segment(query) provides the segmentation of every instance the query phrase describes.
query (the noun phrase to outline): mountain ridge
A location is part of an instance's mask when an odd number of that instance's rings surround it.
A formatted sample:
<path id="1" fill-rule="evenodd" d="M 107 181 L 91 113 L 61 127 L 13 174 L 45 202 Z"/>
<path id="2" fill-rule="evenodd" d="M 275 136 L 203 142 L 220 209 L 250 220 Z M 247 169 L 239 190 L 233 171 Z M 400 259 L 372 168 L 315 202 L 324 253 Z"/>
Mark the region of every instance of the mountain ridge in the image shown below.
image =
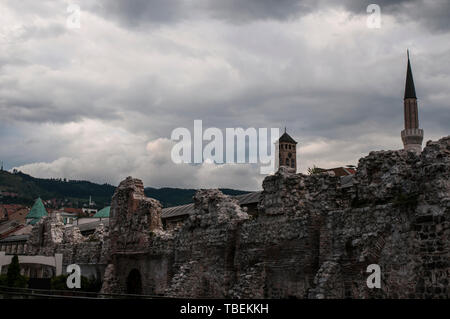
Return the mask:
<path id="1" fill-rule="evenodd" d="M 44 200 L 53 200 L 56 205 L 81 208 L 89 204 L 89 196 L 95 203 L 95 208 L 101 208 L 110 205 L 111 198 L 114 193 L 116 186 L 107 183 L 100 184 L 84 180 L 72 180 L 51 178 L 47 179 L 34 177 L 19 171 L 12 172 L 4 171 L 0 171 L 0 203 L 8 204 L 13 203 L 31 205 L 36 198 L 40 197 Z M 144 189 L 146 196 L 159 200 L 164 207 L 168 207 L 191 203 L 193 196 L 198 189 L 189 189 L 165 187 L 161 188 L 147 187 Z M 225 188 L 220 189 L 224 194 L 231 195 L 237 195 L 250 193 L 247 191 Z M 1 196 L 1 193 L 6 193 L 6 196 Z"/>

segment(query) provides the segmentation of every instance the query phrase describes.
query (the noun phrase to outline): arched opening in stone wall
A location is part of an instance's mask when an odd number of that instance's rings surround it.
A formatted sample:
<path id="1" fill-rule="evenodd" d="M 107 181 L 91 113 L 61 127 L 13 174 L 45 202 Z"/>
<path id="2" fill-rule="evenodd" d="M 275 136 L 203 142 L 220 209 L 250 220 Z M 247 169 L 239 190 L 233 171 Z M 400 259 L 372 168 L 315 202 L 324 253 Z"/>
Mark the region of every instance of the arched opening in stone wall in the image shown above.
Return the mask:
<path id="1" fill-rule="evenodd" d="M 127 278 L 127 293 L 130 294 L 142 294 L 142 283 L 141 276 L 140 272 L 136 269 L 132 269 L 134 270 L 131 270 Z"/>

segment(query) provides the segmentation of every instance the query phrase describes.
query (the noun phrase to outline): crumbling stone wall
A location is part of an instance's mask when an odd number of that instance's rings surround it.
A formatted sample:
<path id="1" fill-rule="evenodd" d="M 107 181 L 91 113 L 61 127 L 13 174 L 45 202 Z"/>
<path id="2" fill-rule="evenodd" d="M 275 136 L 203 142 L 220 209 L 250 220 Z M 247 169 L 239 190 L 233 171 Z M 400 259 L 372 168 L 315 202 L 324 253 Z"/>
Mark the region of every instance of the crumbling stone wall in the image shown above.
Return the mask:
<path id="1" fill-rule="evenodd" d="M 240 227 L 242 223 L 249 219 L 249 215 L 241 208 L 236 200 L 223 194 L 218 190 L 200 190 L 194 197 L 194 212 L 185 223 L 182 228 L 175 232 L 173 240 L 174 252 L 172 272 L 176 274 L 173 278 L 169 287 L 165 293 L 171 296 L 199 296 L 203 297 L 214 296 L 221 298 L 228 296 L 236 275 L 235 262 L 236 248 L 240 235 Z"/>
<path id="2" fill-rule="evenodd" d="M 88 260 L 107 264 L 102 291 L 107 292 L 129 292 L 130 286 L 142 293 L 181 297 L 246 298 L 449 298 L 450 250 L 450 136 L 435 142 L 429 142 L 420 155 L 402 150 L 373 152 L 359 161 L 357 172 L 351 183 L 343 185 L 341 179 L 327 174 L 302 175 L 283 167 L 274 175 L 264 179 L 258 215 L 252 216 L 233 199 L 217 190 L 201 190 L 194 196 L 194 212 L 179 229 L 163 231 L 161 221 L 161 206 L 158 201 L 145 197 L 142 181 L 130 177 L 124 180 L 115 191 L 112 201 L 109 233 L 102 226 L 90 238 L 84 238 L 75 227 L 67 232 L 60 221 L 47 218 L 34 228 L 28 244 L 31 253 L 51 254 L 63 251 L 65 262 Z M 369 289 L 365 281 L 369 275 L 366 271 L 369 264 L 378 264 L 381 269 L 381 289 Z M 44 227 L 46 236 L 40 237 L 40 227 Z"/>
<path id="3" fill-rule="evenodd" d="M 162 205 L 156 200 L 145 197 L 143 184 L 141 180 L 135 179 L 129 177 L 122 181 L 112 197 L 112 203 L 110 212 L 110 237 L 112 241 L 112 253 L 134 250 L 141 251 L 148 250 L 152 231 L 158 230 L 162 230 L 161 213 Z"/>
<path id="4" fill-rule="evenodd" d="M 321 174 L 310 176 L 295 174 L 286 169 L 266 178 L 263 184 L 264 189 L 259 207 L 260 215 L 256 218 L 243 221 L 236 230 L 232 273 L 216 281 L 223 287 L 230 288 L 228 292 L 210 290 L 209 297 L 272 298 L 372 298 L 406 298 L 449 297 L 448 282 L 450 269 L 449 262 L 450 136 L 437 142 L 429 142 L 421 155 L 404 151 L 373 152 L 361 160 L 351 188 L 343 189 L 339 178 Z M 371 263 L 380 265 L 382 273 L 382 289 L 369 289 L 366 284 L 367 268 Z M 222 267 L 222 262 L 211 268 L 210 261 L 197 264 L 196 268 L 208 266 L 201 275 L 214 273 Z M 200 274 L 180 268 L 186 282 L 193 282 Z M 224 226 L 211 225 L 213 233 Z M 176 279 L 176 283 L 179 295 L 184 295 Z M 213 260 L 207 253 L 206 260 Z"/>
<path id="5" fill-rule="evenodd" d="M 68 265 L 73 263 L 80 265 L 82 274 L 87 277 L 93 276 L 101 279 L 108 259 L 110 254 L 109 249 L 109 239 L 105 238 L 108 232 L 105 228 L 103 224 L 99 224 L 94 233 L 88 237 L 84 237 L 77 226 L 65 227 L 60 214 L 43 217 L 33 228 L 30 237 L 27 242 L 27 249 L 24 253 L 28 255 L 37 255 L 52 256 L 58 253 L 63 254 L 63 273 Z"/>
<path id="6" fill-rule="evenodd" d="M 129 177 L 120 183 L 113 196 L 111 208 L 109 237 L 110 243 L 110 255 L 102 289 L 103 292 L 117 292 L 124 293 L 128 292 L 128 277 L 132 271 L 137 271 L 140 275 L 140 285 L 143 289 L 138 293 L 153 294 L 161 294 L 165 288 L 168 280 L 168 272 L 171 267 L 170 256 L 170 236 L 166 237 L 162 230 L 161 213 L 162 205 L 156 200 L 145 197 L 143 184 L 141 180 Z M 162 241 L 166 243 L 162 245 L 157 244 Z"/>
<path id="7" fill-rule="evenodd" d="M 450 270 L 449 224 L 450 172 L 450 136 L 437 142 L 428 142 L 421 155 L 404 151 L 373 152 L 360 160 L 355 178 L 351 205 L 342 209 L 328 212 L 325 227 L 321 232 L 326 239 L 321 241 L 322 268 L 327 268 L 327 261 L 335 261 L 340 266 L 339 274 L 328 275 L 326 271 L 317 273 L 317 280 L 331 286 L 340 280 L 344 285 L 344 293 L 340 297 L 367 298 L 448 298 L 450 293 L 448 289 L 448 281 Z M 365 282 L 367 275 L 366 266 L 373 263 L 380 265 L 382 273 L 382 289 L 368 289 Z M 330 289 L 321 292 L 320 285 L 311 291 L 310 297 L 335 297 L 336 290 Z"/>

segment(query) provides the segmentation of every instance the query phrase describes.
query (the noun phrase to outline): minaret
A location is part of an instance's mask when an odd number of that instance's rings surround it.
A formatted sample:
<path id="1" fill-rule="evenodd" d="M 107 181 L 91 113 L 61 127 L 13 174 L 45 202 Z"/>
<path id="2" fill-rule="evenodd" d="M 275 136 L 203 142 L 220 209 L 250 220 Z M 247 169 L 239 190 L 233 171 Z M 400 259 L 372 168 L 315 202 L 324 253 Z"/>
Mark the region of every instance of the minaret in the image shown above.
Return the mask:
<path id="1" fill-rule="evenodd" d="M 401 131 L 401 137 L 404 145 L 404 149 L 408 151 L 413 151 L 417 153 L 421 153 L 422 149 L 423 134 L 423 130 L 419 128 L 418 111 L 417 100 L 413 78 L 409 56 L 409 51 L 407 51 L 408 60 L 407 65 L 407 71 L 405 87 L 404 102 L 404 119 L 405 129 Z"/>
<path id="2" fill-rule="evenodd" d="M 281 166 L 288 167 L 294 169 L 297 173 L 296 160 L 296 148 L 297 142 L 287 133 L 285 127 L 285 132 L 279 139 L 276 144 L 277 155 L 276 164 L 277 169 Z"/>

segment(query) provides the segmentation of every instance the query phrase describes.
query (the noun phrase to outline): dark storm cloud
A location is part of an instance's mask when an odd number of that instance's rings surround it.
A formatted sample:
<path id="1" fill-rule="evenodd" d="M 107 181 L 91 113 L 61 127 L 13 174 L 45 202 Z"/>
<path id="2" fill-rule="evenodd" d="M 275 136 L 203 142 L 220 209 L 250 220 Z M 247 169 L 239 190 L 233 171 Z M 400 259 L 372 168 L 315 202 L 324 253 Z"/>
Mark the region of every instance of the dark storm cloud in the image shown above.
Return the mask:
<path id="1" fill-rule="evenodd" d="M 134 27 L 144 24 L 169 24 L 177 21 L 187 14 L 185 7 L 182 0 L 166 0 L 162 1 L 158 0 L 132 0 L 124 1 L 104 0 L 92 5 L 91 10 L 103 16 L 107 19 L 118 19 L 123 24 L 127 26 Z"/>
<path id="2" fill-rule="evenodd" d="M 103 0 L 94 5 L 86 3 L 90 10 L 107 18 L 116 19 L 125 26 L 134 27 L 150 24 L 169 24 L 192 18 L 213 18 L 226 21 L 233 23 L 244 23 L 259 20 L 270 19 L 283 20 L 309 13 L 317 6 L 316 1 L 310 0 L 248 0 L 244 1 L 238 0 L 204 0 L 194 1 L 172 0 L 133 0 L 125 1 Z"/>
<path id="3" fill-rule="evenodd" d="M 370 0 L 356 1 L 348 0 L 342 1 L 327 0 L 322 2 L 310 0 L 223 0 L 218 1 L 214 0 L 187 1 L 179 0 L 134 0 L 124 1 L 104 0 L 93 4 L 87 1 L 85 6 L 94 12 L 110 19 L 116 19 L 122 24 L 129 27 L 134 27 L 151 24 L 167 24 L 176 23 L 184 20 L 207 17 L 226 21 L 232 23 L 246 23 L 258 20 L 270 19 L 282 21 L 301 16 L 309 13 L 342 7 L 356 15 L 367 15 L 367 8 L 369 4 L 376 4 L 380 6 L 382 14 L 388 14 L 405 23 L 411 21 L 419 21 L 432 30 L 445 31 L 450 29 L 450 1 L 402 0 L 384 0 L 374 1 Z"/>
<path id="4" fill-rule="evenodd" d="M 0 81 L 1 85 L 0 90 L 0 111 L 3 120 L 45 123 L 45 122 L 64 123 L 78 121 L 84 118 L 92 118 L 115 119 L 119 118 L 115 109 L 108 105 L 101 102 L 104 95 L 111 91 L 111 88 L 99 85 L 94 88 L 81 80 L 75 81 L 61 78 L 55 79 L 50 77 L 46 79 L 34 79 L 22 82 L 14 80 L 8 82 Z"/>
<path id="5" fill-rule="evenodd" d="M 233 22 L 248 22 L 263 19 L 267 19 L 284 20 L 309 13 L 316 7 L 317 2 L 305 0 L 301 1 L 295 0 L 250 0 L 246 1 L 234 0 L 217 1 L 211 0 L 205 2 L 205 9 L 214 17 Z"/>
<path id="6" fill-rule="evenodd" d="M 450 30 L 450 1 L 444 0 L 429 1 L 425 0 L 380 0 L 376 1 L 370 0 L 356 1 L 346 0 L 343 4 L 346 9 L 356 14 L 366 14 L 366 9 L 368 5 L 373 3 L 379 5 L 381 9 L 381 14 L 388 14 L 393 16 L 400 21 L 404 23 L 418 21 L 434 31 L 445 32 Z"/>

